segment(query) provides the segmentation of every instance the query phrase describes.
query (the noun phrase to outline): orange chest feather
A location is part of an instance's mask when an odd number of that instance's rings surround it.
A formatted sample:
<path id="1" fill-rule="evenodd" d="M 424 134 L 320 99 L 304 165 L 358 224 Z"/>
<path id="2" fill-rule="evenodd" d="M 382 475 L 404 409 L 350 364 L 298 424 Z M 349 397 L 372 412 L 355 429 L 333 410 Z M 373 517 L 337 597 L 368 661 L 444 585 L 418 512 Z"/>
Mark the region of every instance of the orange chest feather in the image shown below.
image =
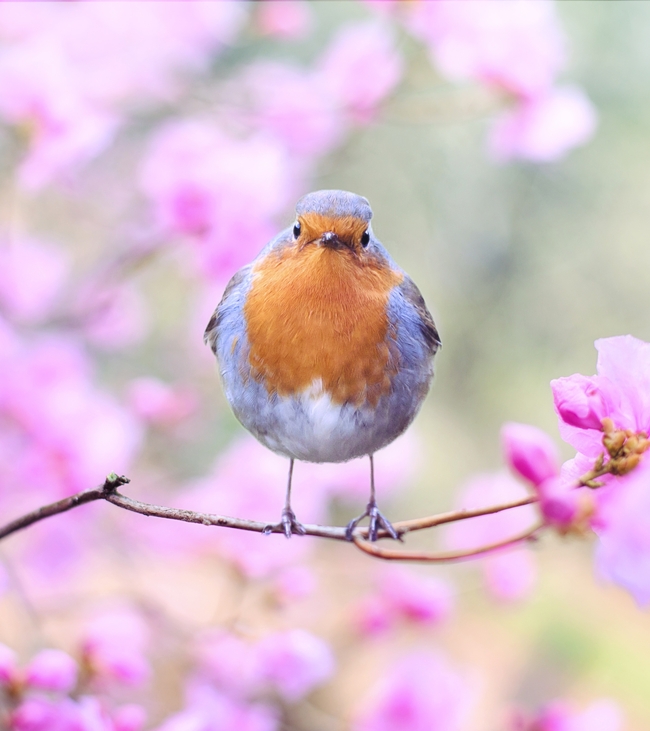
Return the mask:
<path id="1" fill-rule="evenodd" d="M 310 246 L 298 251 L 292 248 L 278 255 L 272 254 L 254 268 L 252 285 L 244 310 L 250 347 L 250 361 L 253 377 L 263 382 L 269 392 L 284 395 L 294 394 L 310 388 L 320 381 L 323 390 L 335 403 L 376 404 L 379 398 L 390 389 L 398 358 L 390 344 L 387 305 L 390 291 L 402 281 L 402 275 L 372 262 L 361 264 L 345 253 L 318 246 Z"/>

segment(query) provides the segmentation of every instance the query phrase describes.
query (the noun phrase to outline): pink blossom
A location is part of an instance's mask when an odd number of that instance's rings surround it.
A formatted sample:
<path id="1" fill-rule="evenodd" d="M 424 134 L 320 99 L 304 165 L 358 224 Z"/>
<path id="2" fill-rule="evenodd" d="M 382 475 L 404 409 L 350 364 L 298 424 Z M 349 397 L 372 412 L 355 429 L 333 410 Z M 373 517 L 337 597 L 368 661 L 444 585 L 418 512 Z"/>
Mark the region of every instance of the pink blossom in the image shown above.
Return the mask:
<path id="1" fill-rule="evenodd" d="M 524 479 L 537 486 L 546 480 L 559 474 L 559 454 L 554 441 L 543 431 L 533 426 L 512 422 L 503 425 L 501 432 L 501 438 L 505 459 L 509 466 Z"/>
<path id="2" fill-rule="evenodd" d="M 147 716 L 145 709 L 141 706 L 136 704 L 128 704 L 118 708 L 112 715 L 113 731 L 141 731 L 146 722 Z"/>
<path id="3" fill-rule="evenodd" d="M 258 5 L 256 20 L 257 28 L 261 34 L 272 36 L 282 39 L 296 39 L 305 37 L 311 28 L 313 23 L 312 11 L 308 3 L 301 0 L 266 0 Z"/>
<path id="4" fill-rule="evenodd" d="M 198 657 L 200 676 L 231 696 L 238 698 L 250 698 L 258 692 L 263 683 L 262 670 L 258 661 L 258 655 L 253 642 L 228 632 L 220 630 L 205 634 L 198 639 Z"/>
<path id="5" fill-rule="evenodd" d="M 559 26 L 553 3 L 547 0 L 447 0 L 432 2 L 413 3 L 408 24 L 411 31 L 430 45 L 434 63 L 442 74 L 454 80 L 467 79 L 478 80 L 520 96 L 535 96 L 550 88 L 565 62 L 564 39 Z"/>
<path id="6" fill-rule="evenodd" d="M 195 412 L 198 406 L 197 397 L 193 391 L 186 387 L 177 387 L 171 386 L 156 378 L 150 377 L 141 377 L 130 382 L 128 390 L 128 399 L 132 409 L 140 419 L 153 425 L 168 426 L 176 424 L 185 420 Z"/>
<path id="7" fill-rule="evenodd" d="M 341 29 L 319 61 L 319 68 L 322 78 L 322 87 L 341 108 L 347 111 L 354 122 L 367 123 L 374 115 L 377 106 L 395 87 L 401 78 L 403 66 L 402 59 L 396 47 L 393 36 L 388 27 L 374 21 L 368 21 L 349 25 Z"/>
<path id="8" fill-rule="evenodd" d="M 298 161 L 300 157 L 323 155 L 340 143 L 347 128 L 344 111 L 340 107 L 340 102 L 328 95 L 323 88 L 318 71 L 308 70 L 276 61 L 260 60 L 250 65 L 241 76 L 239 83 L 247 93 L 252 110 L 252 122 L 277 138 Z"/>
<path id="9" fill-rule="evenodd" d="M 82 649 L 85 660 L 91 668 L 94 676 L 98 681 L 114 681 L 126 685 L 140 685 L 149 677 L 150 669 L 145 653 L 148 643 L 148 632 L 144 620 L 137 614 L 131 610 L 124 608 L 105 612 L 98 615 L 88 623 L 83 634 Z"/>
<path id="10" fill-rule="evenodd" d="M 18 670 L 17 663 L 16 653 L 5 645 L 0 643 L 0 685 L 7 685 L 11 683 L 16 679 Z"/>
<path id="11" fill-rule="evenodd" d="M 537 580 L 537 566 L 529 552 L 522 548 L 518 548 L 492 555 L 484 561 L 484 575 L 487 588 L 493 596 L 504 602 L 515 602 L 529 597 L 535 588 Z"/>
<path id="12" fill-rule="evenodd" d="M 625 482 L 607 502 L 605 512 L 595 529 L 600 540 L 596 549 L 596 565 L 601 576 L 623 587 L 633 595 L 640 606 L 650 605 L 650 464 L 646 461 L 636 469 L 626 478 Z"/>
<path id="13" fill-rule="evenodd" d="M 55 649 L 45 649 L 35 655 L 25 669 L 24 676 L 26 685 L 31 688 L 65 694 L 70 692 L 76 686 L 78 669 L 76 661 L 66 653 Z"/>
<path id="14" fill-rule="evenodd" d="M 0 55 L 0 117 L 26 131 L 28 138 L 28 149 L 19 171 L 19 181 L 29 189 L 39 188 L 95 156 L 109 144 L 117 126 L 117 119 L 113 114 L 97 108 L 81 95 L 72 80 L 76 74 L 54 40 L 34 39 L 14 48 L 10 48 Z"/>
<path id="15" fill-rule="evenodd" d="M 595 344 L 598 352 L 597 376 L 589 379 L 578 375 L 557 379 L 551 382 L 555 405 L 560 417 L 559 426 L 561 437 L 578 450 L 581 455 L 594 459 L 603 452 L 602 432 L 593 428 L 594 420 L 579 421 L 580 426 L 576 425 L 571 413 L 588 416 L 585 410 L 585 398 L 588 398 L 589 409 L 594 409 L 595 418 L 610 418 L 617 429 L 629 429 L 633 431 L 650 433 L 650 344 L 628 335 L 597 340 Z M 568 413 L 569 422 L 562 417 Z"/>
<path id="16" fill-rule="evenodd" d="M 546 523 L 564 529 L 569 529 L 579 516 L 581 503 L 586 493 L 582 490 L 578 489 L 564 478 L 557 476 L 544 481 L 537 489 L 540 500 L 539 504 Z"/>
<path id="17" fill-rule="evenodd" d="M 226 136 L 217 126 L 198 120 L 187 120 L 168 124 L 154 135 L 140 171 L 141 188 L 152 204 L 158 225 L 165 234 L 182 234 L 193 238 L 197 245 L 196 251 L 203 272 L 209 276 L 226 278 L 245 262 L 249 261 L 278 230 L 273 217 L 284 209 L 291 196 L 291 162 L 281 147 L 271 139 L 258 133 L 243 139 Z"/>
<path id="18" fill-rule="evenodd" d="M 358 622 L 361 630 L 371 634 L 375 634 L 388 628 L 394 620 L 402 618 L 416 623 L 436 625 L 447 619 L 453 609 L 454 599 L 452 587 L 440 578 L 417 573 L 405 567 L 391 566 L 380 570 L 377 577 L 378 590 L 375 594 L 366 598 L 358 610 Z"/>
<path id="19" fill-rule="evenodd" d="M 149 316 L 144 298 L 139 290 L 131 284 L 122 284 L 118 286 L 105 287 L 92 282 L 92 287 L 83 288 L 75 307 L 83 324 L 84 335 L 92 344 L 105 350 L 114 350 L 129 347 L 141 341 L 149 331 Z"/>
<path id="20" fill-rule="evenodd" d="M 597 119 L 593 105 L 580 89 L 573 87 L 560 87 L 532 98 L 523 100 L 497 119 L 491 133 L 490 144 L 491 150 L 495 158 L 502 161 L 514 158 L 527 159 L 536 162 L 552 162 L 565 156 L 568 151 L 589 141 L 595 132 Z"/>
<path id="21" fill-rule="evenodd" d="M 204 685 L 195 685 L 190 688 L 186 709 L 170 717 L 154 730 L 157 731 L 277 731 L 280 726 L 276 709 L 261 703 L 246 703 L 232 698 Z"/>
<path id="22" fill-rule="evenodd" d="M 142 106 L 154 101 L 174 98 L 179 88 L 180 72 L 203 70 L 210 59 L 233 40 L 246 14 L 244 6 L 237 2 L 201 3 L 168 2 L 160 6 L 144 3 L 124 5 L 119 3 L 89 3 L 71 7 L 60 8 L 44 38 L 53 43 L 75 72 L 69 79 L 89 101 L 107 107 L 128 104 Z"/>
<path id="23" fill-rule="evenodd" d="M 367 636 L 377 636 L 385 633 L 393 627 L 396 620 L 396 616 L 391 607 L 380 601 L 378 601 L 378 597 L 374 595 L 368 595 L 358 602 L 354 610 L 354 623 L 359 632 Z"/>
<path id="24" fill-rule="evenodd" d="M 11 715 L 10 726 L 11 731 L 116 731 L 97 699 L 89 696 L 83 696 L 76 701 L 69 698 L 53 700 L 36 697 L 29 697 L 20 704 Z"/>
<path id="25" fill-rule="evenodd" d="M 69 494 L 96 484 L 111 471 L 126 471 L 137 449 L 140 435 L 139 426 L 114 400 L 95 386 L 88 357 L 75 341 L 58 336 L 51 336 L 30 344 L 16 347 L 13 352 L 3 353 L 0 359 L 0 413 L 3 417 L 0 429 L 0 450 L 9 449 L 13 458 L 4 464 L 4 471 L 14 484 L 29 487 L 29 492 L 40 491 L 50 496 Z"/>
<path id="26" fill-rule="evenodd" d="M 257 649 L 262 676 L 286 701 L 295 702 L 329 679 L 334 674 L 335 662 L 331 649 L 325 641 L 305 630 L 294 629 L 285 632 L 269 635 L 261 640 Z"/>
<path id="27" fill-rule="evenodd" d="M 317 579 L 313 570 L 308 565 L 296 565 L 294 566 L 289 566 L 279 572 L 275 578 L 274 586 L 276 597 L 280 603 L 292 604 L 297 600 L 302 599 L 312 594 L 317 587 Z"/>
<path id="28" fill-rule="evenodd" d="M 578 374 L 552 381 L 555 408 L 560 419 L 569 425 L 581 429 L 594 429 L 602 431 L 602 420 L 619 404 L 607 400 L 617 396 L 616 392 L 607 378 L 603 376 L 586 377 Z"/>
<path id="29" fill-rule="evenodd" d="M 478 548 L 514 537 L 535 524 L 535 508 L 528 505 L 518 508 L 460 521 L 451 526 L 448 532 L 448 542 L 455 550 Z M 521 547 L 508 549 L 498 553 L 489 553 L 481 560 L 489 590 L 499 599 L 508 600 L 522 599 L 533 587 L 536 571 L 533 559 L 529 551 Z M 506 472 L 474 476 L 462 489 L 458 507 L 471 510 L 514 502 L 528 496 L 526 489 Z"/>
<path id="30" fill-rule="evenodd" d="M 63 251 L 51 245 L 24 238 L 16 239 L 5 235 L 0 238 L 0 301 L 2 308 L 12 319 L 28 321 L 40 320 L 46 315 L 59 295 L 69 268 L 68 258 Z"/>
<path id="31" fill-rule="evenodd" d="M 369 695 L 358 712 L 352 726 L 353 731 L 458 731 L 471 704 L 471 692 L 465 680 L 455 671 L 450 668 L 442 657 L 428 652 L 414 652 L 404 657 L 390 669 Z"/>
<path id="32" fill-rule="evenodd" d="M 611 700 L 602 699 L 592 703 L 582 711 L 578 711 L 572 705 L 562 701 L 554 701 L 542 709 L 539 714 L 528 723 L 524 723 L 520 731 L 620 731 L 623 727 L 623 717 L 619 706 Z"/>

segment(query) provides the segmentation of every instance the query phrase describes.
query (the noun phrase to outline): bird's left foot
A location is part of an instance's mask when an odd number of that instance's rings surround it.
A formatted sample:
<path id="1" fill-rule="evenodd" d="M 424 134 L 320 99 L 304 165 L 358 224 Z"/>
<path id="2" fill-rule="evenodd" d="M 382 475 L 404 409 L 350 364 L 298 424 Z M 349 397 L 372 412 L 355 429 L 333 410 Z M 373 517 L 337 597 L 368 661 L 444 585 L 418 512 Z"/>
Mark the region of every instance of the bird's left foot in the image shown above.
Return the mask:
<path id="1" fill-rule="evenodd" d="M 274 532 L 279 528 L 289 540 L 293 534 L 298 535 L 306 535 L 306 528 L 299 522 L 297 520 L 295 514 L 291 508 L 284 508 L 282 512 L 281 520 L 279 524 L 271 525 L 266 526 L 263 532 L 267 534 Z"/>
<path id="2" fill-rule="evenodd" d="M 391 524 L 378 509 L 376 502 L 369 502 L 365 511 L 359 516 L 348 523 L 345 534 L 348 541 L 353 541 L 353 533 L 358 524 L 365 518 L 369 517 L 368 540 L 375 542 L 378 538 L 379 529 L 383 529 L 389 536 L 395 540 L 402 540 L 400 535 Z"/>

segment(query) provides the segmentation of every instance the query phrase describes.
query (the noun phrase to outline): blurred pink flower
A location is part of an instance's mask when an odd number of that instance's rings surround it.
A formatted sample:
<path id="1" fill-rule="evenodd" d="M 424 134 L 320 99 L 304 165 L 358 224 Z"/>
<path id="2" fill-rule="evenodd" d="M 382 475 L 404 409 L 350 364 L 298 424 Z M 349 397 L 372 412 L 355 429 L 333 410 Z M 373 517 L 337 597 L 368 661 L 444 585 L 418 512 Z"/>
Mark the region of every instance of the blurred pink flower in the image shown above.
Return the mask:
<path id="1" fill-rule="evenodd" d="M 535 96 L 551 87 L 565 60 L 564 38 L 559 26 L 553 2 L 548 0 L 438 0 L 412 4 L 408 25 L 411 32 L 429 44 L 434 62 L 443 75 L 455 80 L 474 79 L 506 90 L 518 96 Z"/>
<path id="2" fill-rule="evenodd" d="M 180 72 L 204 70 L 211 58 L 233 41 L 247 14 L 245 4 L 236 2 L 170 2 L 155 4 L 145 2 L 124 4 L 123 3 L 83 3 L 60 13 L 60 24 L 56 31 L 56 39 L 80 73 L 80 81 L 87 96 L 110 106 L 117 103 L 142 105 L 163 98 L 172 99 L 179 85 Z"/>
<path id="3" fill-rule="evenodd" d="M 318 66 L 321 77 L 321 88 L 356 123 L 367 123 L 372 119 L 379 104 L 395 87 L 402 76 L 403 62 L 389 27 L 373 20 L 347 25 L 339 31 L 319 61 Z"/>
<path id="4" fill-rule="evenodd" d="M 113 712 L 112 717 L 113 728 L 110 731 L 141 731 L 145 724 L 147 719 L 147 714 L 145 710 L 142 706 L 135 704 L 128 704 L 118 708 Z"/>
<path id="5" fill-rule="evenodd" d="M 281 603 L 292 604 L 296 601 L 312 594 L 317 587 L 318 583 L 315 573 L 308 565 L 293 565 L 281 570 L 275 577 L 274 586 L 276 599 Z"/>
<path id="6" fill-rule="evenodd" d="M 287 702 L 295 702 L 329 679 L 334 673 L 335 663 L 332 651 L 325 641 L 309 632 L 301 629 L 293 629 L 285 632 L 268 635 L 261 640 L 257 647 L 258 659 L 262 676 Z"/>
<path id="7" fill-rule="evenodd" d="M 502 161 L 514 158 L 526 159 L 536 162 L 552 162 L 565 156 L 568 151 L 589 141 L 595 132 L 597 121 L 595 109 L 585 94 L 580 89 L 573 87 L 560 87 L 532 98 L 523 100 L 497 119 L 491 132 L 490 147 L 495 158 Z"/>
<path id="8" fill-rule="evenodd" d="M 131 381 L 128 388 L 128 401 L 135 414 L 143 421 L 150 424 L 163 427 L 175 425 L 189 418 L 198 408 L 197 394 L 188 388 L 181 386 L 171 386 L 154 377 L 143 377 Z"/>
<path id="9" fill-rule="evenodd" d="M 5 313 L 12 319 L 29 322 L 44 319 L 60 293 L 69 269 L 68 257 L 61 249 L 35 240 L 23 238 L 16 239 L 5 234 L 0 237 L 0 304 Z"/>
<path id="10" fill-rule="evenodd" d="M 245 703 L 227 696 L 207 686 L 194 684 L 189 689 L 186 709 L 173 715 L 156 728 L 155 731 L 277 731 L 280 727 L 276 709 L 261 703 Z"/>
<path id="11" fill-rule="evenodd" d="M 595 527 L 599 540 L 596 550 L 596 563 L 599 574 L 604 578 L 616 583 L 631 593 L 639 605 L 647 607 L 650 603 L 650 463 L 646 461 L 631 473 L 617 492 L 607 503 L 605 511 L 601 511 L 600 521 Z"/>
<path id="12" fill-rule="evenodd" d="M 17 657 L 15 652 L 4 644 L 0 643 L 0 685 L 8 685 L 16 680 L 18 671 Z"/>
<path id="13" fill-rule="evenodd" d="M 19 704 L 11 715 L 8 728 L 12 731 L 117 731 L 97 698 L 89 696 L 83 696 L 75 700 L 65 698 L 54 700 L 38 697 L 29 697 Z"/>
<path id="14" fill-rule="evenodd" d="M 404 619 L 421 624 L 437 625 L 449 617 L 454 605 L 454 595 L 452 587 L 446 582 L 437 577 L 423 575 L 405 567 L 391 566 L 379 570 L 376 580 L 377 592 L 365 598 L 357 610 L 357 624 L 363 633 L 374 635 L 390 628 L 395 620 Z"/>
<path id="15" fill-rule="evenodd" d="M 30 190 L 40 188 L 95 156 L 109 144 L 117 128 L 117 116 L 96 107 L 80 94 L 74 83 L 75 72 L 53 40 L 36 38 L 14 48 L 9 48 L 0 54 L 0 116 L 26 133 L 28 145 L 27 153 L 19 169 L 18 181 Z"/>
<path id="16" fill-rule="evenodd" d="M 76 492 L 96 484 L 111 471 L 126 471 L 139 446 L 140 428 L 133 418 L 108 395 L 97 388 L 93 382 L 90 362 L 85 352 L 75 341 L 59 336 L 51 336 L 0 355 L 0 453 L 9 450 L 13 457 L 4 464 L 3 471 L 13 485 L 22 489 L 12 491 L 12 501 L 16 507 L 22 498 L 29 499 L 39 492 L 51 497 L 58 497 Z"/>
<path id="17" fill-rule="evenodd" d="M 443 658 L 432 653 L 414 652 L 404 657 L 396 664 L 390 668 L 384 677 L 371 692 L 358 712 L 352 726 L 353 731 L 457 731 L 460 727 L 472 701 L 472 693 L 465 680 L 447 665 Z"/>
<path id="18" fill-rule="evenodd" d="M 204 634 L 198 638 L 197 647 L 199 673 L 201 678 L 215 685 L 217 689 L 233 697 L 242 699 L 249 698 L 256 694 L 262 685 L 262 674 L 257 652 L 253 642 L 223 630 L 218 630 Z"/>
<path id="19" fill-rule="evenodd" d="M 78 670 L 76 661 L 65 652 L 54 649 L 45 649 L 35 655 L 24 670 L 24 682 L 28 688 L 66 694 L 70 692 L 76 686 Z"/>
<path id="20" fill-rule="evenodd" d="M 529 425 L 512 422 L 508 422 L 501 427 L 501 441 L 506 463 L 518 474 L 533 485 L 538 486 L 547 479 L 559 475 L 559 453 L 554 441 L 544 432 L 539 428 Z"/>
<path id="21" fill-rule="evenodd" d="M 242 75 L 239 82 L 246 92 L 252 107 L 252 120 L 254 125 L 275 136 L 304 167 L 306 161 L 303 156 L 323 155 L 340 143 L 346 130 L 345 115 L 338 102 L 324 91 L 319 73 L 276 61 L 260 60 L 248 66 Z"/>
<path id="22" fill-rule="evenodd" d="M 447 536 L 447 543 L 455 549 L 468 549 L 477 548 L 513 537 L 535 524 L 535 508 L 529 505 L 518 508 L 460 521 L 450 526 Z M 486 554 L 481 560 L 488 587 L 497 598 L 504 600 L 515 600 L 524 598 L 533 587 L 536 571 L 532 556 L 526 548 L 519 547 Z M 458 507 L 471 510 L 508 503 L 527 497 L 528 491 L 506 472 L 475 476 L 462 488 Z"/>
<path id="23" fill-rule="evenodd" d="M 305 37 L 311 29 L 313 23 L 312 12 L 309 3 L 302 0 L 266 0 L 259 3 L 257 8 L 256 23 L 259 32 L 263 35 L 273 36 L 282 39 L 296 39 Z"/>
<path id="24" fill-rule="evenodd" d="M 144 297 L 134 285 L 128 283 L 117 286 L 105 287 L 92 282 L 92 287 L 85 287 L 80 294 L 75 307 L 83 324 L 84 335 L 92 344 L 105 350 L 122 349 L 136 344 L 146 336 L 149 330 L 149 315 Z"/>
<path id="25" fill-rule="evenodd" d="M 513 731 L 620 731 L 623 727 L 623 717 L 620 707 L 613 701 L 606 699 L 602 699 L 592 703 L 582 711 L 577 711 L 572 705 L 562 701 L 554 701 L 542 709 L 538 715 L 528 721 L 520 720 L 516 723 Z"/>
<path id="26" fill-rule="evenodd" d="M 181 234 L 194 238 L 202 271 L 206 276 L 226 278 L 244 263 L 250 260 L 277 231 L 273 218 L 288 205 L 291 191 L 291 163 L 282 147 L 267 136 L 255 134 L 243 139 L 226 136 L 217 126 L 198 120 L 187 120 L 168 124 L 154 134 L 140 171 L 140 186 L 153 206 L 157 223 L 164 235 Z"/>
<path id="27" fill-rule="evenodd" d="M 87 624 L 83 633 L 81 643 L 84 660 L 91 669 L 93 677 L 100 685 L 110 681 L 130 686 L 141 685 L 150 675 L 150 666 L 145 654 L 149 640 L 149 634 L 147 626 L 143 618 L 133 610 L 125 608 L 104 611 L 97 615 Z"/>

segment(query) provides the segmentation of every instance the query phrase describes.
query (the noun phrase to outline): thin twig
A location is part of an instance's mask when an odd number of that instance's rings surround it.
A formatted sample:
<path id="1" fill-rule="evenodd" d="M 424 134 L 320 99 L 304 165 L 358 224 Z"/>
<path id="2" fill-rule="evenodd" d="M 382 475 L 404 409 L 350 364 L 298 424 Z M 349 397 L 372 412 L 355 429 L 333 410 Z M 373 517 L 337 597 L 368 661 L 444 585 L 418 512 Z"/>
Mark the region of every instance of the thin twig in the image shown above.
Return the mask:
<path id="1" fill-rule="evenodd" d="M 545 527 L 543 523 L 539 523 L 524 532 L 513 537 L 473 549 L 435 553 L 420 551 L 405 551 L 385 548 L 354 535 L 354 543 L 359 549 L 368 554 L 381 559 L 433 563 L 442 563 L 453 562 L 468 559 L 500 549 L 512 547 L 535 539 L 537 533 Z"/>

